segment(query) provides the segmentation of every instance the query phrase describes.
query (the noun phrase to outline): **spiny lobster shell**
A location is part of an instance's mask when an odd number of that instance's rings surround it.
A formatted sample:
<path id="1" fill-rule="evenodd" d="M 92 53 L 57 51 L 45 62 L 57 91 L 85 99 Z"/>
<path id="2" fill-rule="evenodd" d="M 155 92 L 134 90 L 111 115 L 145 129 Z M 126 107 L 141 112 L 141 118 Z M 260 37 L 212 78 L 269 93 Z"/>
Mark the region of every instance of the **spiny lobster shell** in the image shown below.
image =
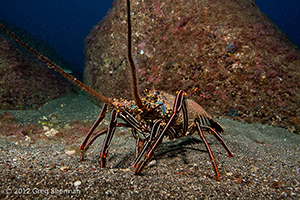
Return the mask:
<path id="1" fill-rule="evenodd" d="M 215 121 L 213 119 L 199 104 L 192 100 L 188 99 L 187 100 L 188 122 L 189 125 L 193 124 L 193 123 L 195 119 L 199 119 L 201 123 L 202 118 L 203 119 L 204 119 L 208 122 L 204 122 L 203 125 L 206 125 L 214 129 L 219 132 L 223 132 L 224 131 L 221 125 Z M 172 112 L 173 107 L 175 99 L 175 96 L 172 95 L 164 92 L 159 92 L 158 99 L 158 101 L 162 102 L 166 107 L 167 112 Z M 177 121 L 180 121 L 181 116 L 180 114 Z"/>

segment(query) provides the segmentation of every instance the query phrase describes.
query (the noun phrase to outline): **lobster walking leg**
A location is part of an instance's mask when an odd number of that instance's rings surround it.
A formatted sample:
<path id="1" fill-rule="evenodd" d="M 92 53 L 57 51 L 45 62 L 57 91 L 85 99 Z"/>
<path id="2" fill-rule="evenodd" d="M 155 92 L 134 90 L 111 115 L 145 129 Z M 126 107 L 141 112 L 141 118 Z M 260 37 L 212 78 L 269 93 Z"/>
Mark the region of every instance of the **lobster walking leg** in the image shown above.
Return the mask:
<path id="1" fill-rule="evenodd" d="M 217 139 L 226 151 L 227 152 L 229 157 L 233 157 L 233 155 L 225 143 L 223 139 L 215 130 L 210 127 L 207 127 L 209 131 L 211 131 L 213 134 Z"/>
<path id="2" fill-rule="evenodd" d="M 80 149 L 80 161 L 84 160 L 85 153 L 88 148 L 93 142 L 98 137 L 103 134 L 105 133 L 106 132 L 101 132 L 102 134 L 98 134 L 98 136 L 97 137 L 95 136 L 90 143 L 86 146 L 86 144 L 91 136 L 93 132 L 96 128 L 101 122 L 105 117 L 107 113 L 107 111 L 108 105 L 104 103 L 102 110 L 98 118 L 91 128 L 90 129 L 87 134 L 84 140 L 80 146 L 79 151 Z"/>
<path id="3" fill-rule="evenodd" d="M 168 130 L 175 120 L 177 115 L 181 109 L 184 104 L 185 107 L 185 104 L 183 102 L 185 101 L 184 96 L 185 95 L 183 91 L 179 91 L 176 96 L 175 101 L 173 108 L 173 113 L 172 115 L 165 126 L 162 132 L 158 134 L 158 137 L 154 138 L 153 144 L 150 149 L 144 156 L 140 163 L 136 166 L 138 166 L 136 170 L 135 169 L 135 174 L 139 174 L 147 164 L 153 155 L 155 150 L 156 150 L 161 143 L 164 135 L 167 134 Z"/>
<path id="4" fill-rule="evenodd" d="M 211 159 L 214 166 L 214 167 L 216 174 L 217 179 L 219 182 L 220 178 L 219 173 L 215 158 L 207 141 L 204 135 L 200 125 L 198 121 L 195 120 L 196 125 L 198 130 L 199 135 L 203 141 L 206 147 L 209 154 L 210 159 Z"/>
<path id="5" fill-rule="evenodd" d="M 100 167 L 105 167 L 105 163 L 108 152 L 108 148 L 111 142 L 111 140 L 115 132 L 116 127 L 117 123 L 117 120 L 118 114 L 117 110 L 113 109 L 111 115 L 109 125 L 107 129 L 108 133 L 106 135 L 102 148 L 100 155 Z"/>
<path id="6" fill-rule="evenodd" d="M 144 143 L 142 144 L 143 146 L 139 152 L 136 158 L 132 164 L 133 167 L 136 168 L 135 172 L 140 171 L 141 171 L 140 166 L 140 164 L 138 164 L 142 157 L 146 152 L 149 148 L 151 144 L 152 141 L 153 143 L 153 139 L 158 135 L 160 128 L 161 124 L 161 120 L 157 120 L 159 121 L 155 122 L 152 128 L 150 135 L 146 138 Z M 139 146 L 136 148 L 140 148 Z M 139 145 L 138 143 L 137 145 Z"/>
<path id="7" fill-rule="evenodd" d="M 106 129 L 102 131 L 93 137 L 87 145 L 86 145 L 84 149 L 84 153 L 85 153 L 97 138 L 102 135 L 107 133 L 108 129 L 107 127 Z"/>

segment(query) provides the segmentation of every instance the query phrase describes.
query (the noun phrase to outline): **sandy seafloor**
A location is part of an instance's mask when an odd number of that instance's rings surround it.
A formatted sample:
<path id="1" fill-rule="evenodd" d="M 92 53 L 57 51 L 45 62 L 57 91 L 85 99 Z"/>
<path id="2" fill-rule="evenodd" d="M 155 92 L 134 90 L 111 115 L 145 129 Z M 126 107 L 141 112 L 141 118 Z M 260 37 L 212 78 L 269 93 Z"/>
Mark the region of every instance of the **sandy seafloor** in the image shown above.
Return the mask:
<path id="1" fill-rule="evenodd" d="M 197 135 L 172 141 L 165 140 L 155 155 L 156 161 L 139 176 L 133 174 L 131 163 L 134 157 L 135 142 L 126 129 L 117 130 L 110 149 L 106 168 L 99 168 L 98 157 L 104 137 L 103 135 L 88 152 L 85 161 L 79 163 L 77 154 L 68 155 L 64 152 L 80 145 L 76 141 L 71 145 L 66 145 L 63 141 L 53 140 L 24 141 L 16 142 L 6 137 L 0 137 L 0 157 L 1 199 L 72 199 L 88 199 L 92 198 L 99 199 L 300 199 L 300 136 L 289 132 L 284 129 L 260 124 L 247 124 L 222 118 L 224 119 L 215 119 L 224 126 L 226 134 L 221 135 L 235 156 L 230 158 L 215 138 L 209 134 L 207 138 L 217 161 L 220 172 L 221 181 L 215 181 L 215 173 L 204 145 Z M 96 119 L 101 109 L 91 103 L 83 96 L 68 97 L 49 102 L 37 111 L 9 111 L 16 116 L 16 120 L 23 125 L 29 123 L 37 123 L 37 119 L 52 113 L 57 113 L 58 123 L 67 124 L 76 119 L 80 121 L 87 120 L 91 122 Z M 103 125 L 107 124 L 107 119 Z"/>

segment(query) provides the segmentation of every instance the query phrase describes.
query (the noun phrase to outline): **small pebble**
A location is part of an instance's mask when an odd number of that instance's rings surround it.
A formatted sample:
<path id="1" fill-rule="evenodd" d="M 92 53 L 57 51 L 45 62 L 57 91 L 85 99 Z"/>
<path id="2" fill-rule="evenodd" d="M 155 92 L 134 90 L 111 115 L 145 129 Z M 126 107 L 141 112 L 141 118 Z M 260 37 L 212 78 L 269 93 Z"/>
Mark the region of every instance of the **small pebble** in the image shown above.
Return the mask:
<path id="1" fill-rule="evenodd" d="M 127 172 L 131 171 L 130 170 L 129 168 L 124 168 L 126 169 L 120 169 L 120 171 Z"/>
<path id="2" fill-rule="evenodd" d="M 59 131 L 53 128 L 51 129 L 50 130 L 50 131 L 45 132 L 45 134 L 46 136 L 51 138 L 52 137 L 53 137 L 59 133 Z"/>
<path id="3" fill-rule="evenodd" d="M 26 135 L 25 137 L 25 141 L 31 141 L 31 138 L 30 137 Z"/>
<path id="4" fill-rule="evenodd" d="M 70 155 L 72 155 L 76 153 L 76 150 L 65 150 L 65 154 Z"/>
<path id="5" fill-rule="evenodd" d="M 81 185 L 81 181 L 75 181 L 74 183 L 74 187 L 75 185 L 76 187 L 80 185 Z"/>
<path id="6" fill-rule="evenodd" d="M 57 114 L 53 113 L 48 116 L 52 119 L 57 119 Z"/>
<path id="7" fill-rule="evenodd" d="M 156 164 L 156 160 L 153 160 L 149 162 L 148 167 L 150 167 Z"/>
<path id="8" fill-rule="evenodd" d="M 64 166 L 59 169 L 62 171 L 66 171 L 70 169 L 70 167 L 66 166 Z"/>

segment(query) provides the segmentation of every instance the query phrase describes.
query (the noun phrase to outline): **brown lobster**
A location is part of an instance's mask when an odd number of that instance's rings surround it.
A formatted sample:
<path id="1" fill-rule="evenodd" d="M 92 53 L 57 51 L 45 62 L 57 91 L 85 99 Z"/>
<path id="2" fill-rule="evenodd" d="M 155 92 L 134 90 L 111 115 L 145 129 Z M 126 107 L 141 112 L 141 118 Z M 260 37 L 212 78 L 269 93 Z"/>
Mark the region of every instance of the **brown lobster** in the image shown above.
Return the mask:
<path id="1" fill-rule="evenodd" d="M 133 163 L 135 170 L 135 174 L 140 174 L 150 161 L 155 151 L 161 143 L 164 136 L 171 140 L 175 138 L 179 138 L 191 135 L 196 131 L 204 142 L 215 169 L 217 180 L 220 179 L 219 173 L 215 158 L 207 141 L 204 135 L 204 131 L 208 132 L 214 135 L 227 152 L 229 157 L 232 157 L 233 155 L 225 144 L 219 133 L 224 131 L 222 126 L 213 120 L 200 105 L 193 101 L 186 98 L 186 94 L 182 91 L 178 91 L 175 97 L 164 92 L 143 90 L 145 97 L 141 99 L 137 85 L 137 78 L 136 71 L 131 52 L 131 31 L 130 8 L 130 1 L 127 0 L 128 45 L 128 60 L 131 72 L 131 83 L 134 100 L 130 100 L 107 98 L 81 82 L 71 75 L 67 73 L 48 59 L 30 47 L 25 43 L 19 39 L 2 25 L 0 27 L 8 34 L 27 49 L 48 65 L 48 67 L 52 68 L 69 80 L 104 103 L 103 108 L 99 117 L 89 131 L 79 148 L 80 152 L 80 161 L 84 160 L 85 153 L 92 143 L 101 135 L 106 134 L 103 146 L 100 155 L 100 167 L 105 167 L 106 159 L 109 147 L 116 128 L 121 126 L 131 128 L 133 136 L 136 140 L 136 157 Z M 89 140 L 94 130 L 105 117 L 109 106 L 112 108 L 109 124 L 107 128 L 93 137 L 89 142 Z M 124 123 L 117 123 L 118 118 L 122 119 Z"/>

